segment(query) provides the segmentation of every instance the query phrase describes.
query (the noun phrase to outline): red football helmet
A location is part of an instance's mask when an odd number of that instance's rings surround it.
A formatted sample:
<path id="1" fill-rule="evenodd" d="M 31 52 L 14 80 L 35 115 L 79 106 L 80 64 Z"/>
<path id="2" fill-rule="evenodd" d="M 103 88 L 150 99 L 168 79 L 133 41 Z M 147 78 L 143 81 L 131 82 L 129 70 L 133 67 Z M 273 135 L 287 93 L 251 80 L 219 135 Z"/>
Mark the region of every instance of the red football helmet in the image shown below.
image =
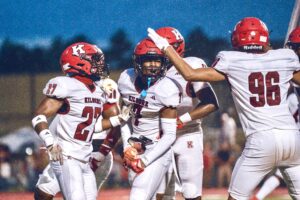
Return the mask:
<path id="1" fill-rule="evenodd" d="M 269 33 L 267 27 L 264 22 L 263 23 L 260 19 L 253 17 L 246 17 L 237 23 L 232 34 L 231 39 L 232 44 L 233 48 L 238 49 L 236 50 L 252 51 L 263 50 L 263 47 L 265 47 L 269 45 Z"/>
<path id="2" fill-rule="evenodd" d="M 66 48 L 61 55 L 60 60 L 60 64 L 63 72 L 71 76 L 76 75 L 82 75 L 88 77 L 92 79 L 99 79 L 99 77 L 104 76 L 108 71 L 107 65 L 105 63 L 105 59 L 102 50 L 95 45 L 83 42 L 79 42 L 71 45 Z"/>
<path id="3" fill-rule="evenodd" d="M 300 26 L 298 27 L 296 27 L 290 34 L 286 45 L 290 48 L 294 50 L 298 50 L 298 49 L 300 46 Z"/>
<path id="4" fill-rule="evenodd" d="M 145 39 L 140 42 L 139 42 L 135 48 L 133 58 L 135 70 L 136 74 L 144 81 L 152 80 L 151 81 L 152 83 L 156 81 L 165 75 L 168 63 L 168 60 L 164 55 L 150 39 Z M 147 67 L 143 66 L 143 63 L 147 61 L 160 61 L 161 64 L 160 67 L 152 66 Z"/>
<path id="5" fill-rule="evenodd" d="M 185 42 L 183 37 L 180 32 L 176 29 L 172 27 L 163 27 L 156 30 L 156 32 L 161 36 L 167 39 L 170 45 L 174 46 L 173 47 L 177 52 L 180 56 L 183 56 L 185 49 Z"/>

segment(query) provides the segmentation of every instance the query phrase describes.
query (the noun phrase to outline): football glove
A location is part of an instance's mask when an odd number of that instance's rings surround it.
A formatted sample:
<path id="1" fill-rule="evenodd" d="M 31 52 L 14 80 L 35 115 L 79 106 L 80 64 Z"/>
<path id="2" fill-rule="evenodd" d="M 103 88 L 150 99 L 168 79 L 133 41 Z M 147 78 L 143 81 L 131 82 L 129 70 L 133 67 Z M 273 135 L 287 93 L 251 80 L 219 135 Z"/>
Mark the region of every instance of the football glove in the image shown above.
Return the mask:
<path id="1" fill-rule="evenodd" d="M 48 146 L 47 149 L 50 159 L 50 160 L 55 161 L 59 161 L 62 166 L 63 162 L 63 156 L 61 147 L 57 144 L 55 144 Z"/>
<path id="2" fill-rule="evenodd" d="M 115 90 L 117 91 L 118 90 L 118 86 L 117 86 L 116 82 L 109 78 L 105 78 L 102 83 L 100 87 L 101 87 L 102 91 L 103 89 L 104 91 L 108 96 L 112 94 L 114 91 Z"/>
<path id="3" fill-rule="evenodd" d="M 178 117 L 177 119 L 177 129 L 182 129 L 183 128 L 185 124 L 181 122 L 181 121 Z"/>
<path id="4" fill-rule="evenodd" d="M 129 146 L 126 148 L 125 149 L 123 153 L 124 153 L 124 159 L 125 161 L 129 160 L 127 161 L 132 161 L 137 158 L 138 152 L 134 147 L 130 146 Z"/>
<path id="5" fill-rule="evenodd" d="M 121 110 L 121 113 L 117 116 L 120 118 L 125 122 L 127 122 L 130 117 L 131 117 L 130 112 L 133 104 L 129 105 L 131 106 L 126 106 L 124 105 Z"/>
<path id="6" fill-rule="evenodd" d="M 138 154 L 143 154 L 145 152 L 147 144 L 148 145 L 153 144 L 153 141 L 150 139 L 142 135 L 140 135 L 139 138 L 134 137 L 130 137 L 128 140 L 128 143 L 137 150 Z"/>
<path id="7" fill-rule="evenodd" d="M 160 50 L 165 51 L 168 46 L 170 46 L 170 45 L 167 40 L 168 39 L 161 37 L 158 33 L 157 35 L 156 31 L 151 28 L 149 28 L 147 29 L 148 35 L 155 44 Z"/>
<path id="8" fill-rule="evenodd" d="M 138 174 L 139 173 L 143 172 L 145 167 L 140 158 L 138 158 L 131 161 L 126 159 L 124 159 L 124 163 L 123 164 L 126 169 L 130 168 L 131 169 L 136 173 Z"/>

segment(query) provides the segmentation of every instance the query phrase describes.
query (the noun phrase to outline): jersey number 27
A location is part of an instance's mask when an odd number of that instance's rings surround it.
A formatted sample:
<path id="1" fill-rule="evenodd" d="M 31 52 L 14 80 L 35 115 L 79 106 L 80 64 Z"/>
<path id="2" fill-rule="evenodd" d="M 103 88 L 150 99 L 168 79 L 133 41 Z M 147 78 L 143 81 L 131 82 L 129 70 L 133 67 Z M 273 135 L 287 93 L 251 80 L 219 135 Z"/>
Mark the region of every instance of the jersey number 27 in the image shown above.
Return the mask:
<path id="1" fill-rule="evenodd" d="M 75 132 L 74 138 L 82 141 L 86 141 L 89 135 L 89 131 L 87 130 L 82 130 L 93 123 L 93 119 L 97 119 L 101 113 L 101 108 L 97 107 L 95 108 L 87 106 L 83 108 L 82 117 L 88 118 L 87 119 L 87 120 L 78 124 L 78 125 Z"/>

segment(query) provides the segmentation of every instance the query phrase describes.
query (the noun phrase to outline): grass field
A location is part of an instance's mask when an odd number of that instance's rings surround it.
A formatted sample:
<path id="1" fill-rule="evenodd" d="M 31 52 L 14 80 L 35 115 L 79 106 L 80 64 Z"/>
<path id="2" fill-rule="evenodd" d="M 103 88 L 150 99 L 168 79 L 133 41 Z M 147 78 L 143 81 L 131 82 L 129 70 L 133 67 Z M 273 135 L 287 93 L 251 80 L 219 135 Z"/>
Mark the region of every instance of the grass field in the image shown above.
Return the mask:
<path id="1" fill-rule="evenodd" d="M 97 200 L 128 200 L 129 198 L 129 190 L 127 189 L 115 189 L 113 190 L 104 190 L 100 192 L 98 197 Z M 227 193 L 226 189 L 204 189 L 203 194 L 202 200 L 226 200 L 227 198 Z M 33 194 L 31 193 L 0 193 L 0 200 L 15 200 L 19 199 L 24 200 L 32 200 L 33 198 Z M 281 188 L 274 190 L 266 200 L 291 200 L 291 199 L 288 195 L 287 190 L 284 188 Z M 176 198 L 176 200 L 184 200 L 184 198 L 180 197 L 182 196 L 178 194 Z M 59 196 L 55 197 L 55 200 L 62 200 L 62 198 L 59 194 Z"/>

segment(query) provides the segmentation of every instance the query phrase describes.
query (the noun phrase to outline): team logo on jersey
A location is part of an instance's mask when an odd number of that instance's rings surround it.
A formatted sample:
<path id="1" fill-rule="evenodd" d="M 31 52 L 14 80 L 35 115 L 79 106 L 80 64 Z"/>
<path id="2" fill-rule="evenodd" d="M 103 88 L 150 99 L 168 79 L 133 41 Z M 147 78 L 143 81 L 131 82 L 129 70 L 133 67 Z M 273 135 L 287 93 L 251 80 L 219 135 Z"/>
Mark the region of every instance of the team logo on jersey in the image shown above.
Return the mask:
<path id="1" fill-rule="evenodd" d="M 193 141 L 187 141 L 187 148 L 193 148 L 194 146 L 193 145 Z"/>
<path id="2" fill-rule="evenodd" d="M 74 55 L 79 57 L 80 54 L 84 54 L 85 52 L 84 48 L 83 50 L 84 45 L 82 44 L 78 44 L 80 45 L 72 46 L 73 54 Z"/>
<path id="3" fill-rule="evenodd" d="M 85 103 L 92 103 L 101 104 L 101 102 L 102 104 L 101 99 L 88 97 L 85 97 Z"/>
<path id="4" fill-rule="evenodd" d="M 144 107 L 148 107 L 148 101 L 147 101 L 143 99 L 137 98 L 133 96 L 129 96 L 129 101 L 133 102 L 134 103 Z"/>

